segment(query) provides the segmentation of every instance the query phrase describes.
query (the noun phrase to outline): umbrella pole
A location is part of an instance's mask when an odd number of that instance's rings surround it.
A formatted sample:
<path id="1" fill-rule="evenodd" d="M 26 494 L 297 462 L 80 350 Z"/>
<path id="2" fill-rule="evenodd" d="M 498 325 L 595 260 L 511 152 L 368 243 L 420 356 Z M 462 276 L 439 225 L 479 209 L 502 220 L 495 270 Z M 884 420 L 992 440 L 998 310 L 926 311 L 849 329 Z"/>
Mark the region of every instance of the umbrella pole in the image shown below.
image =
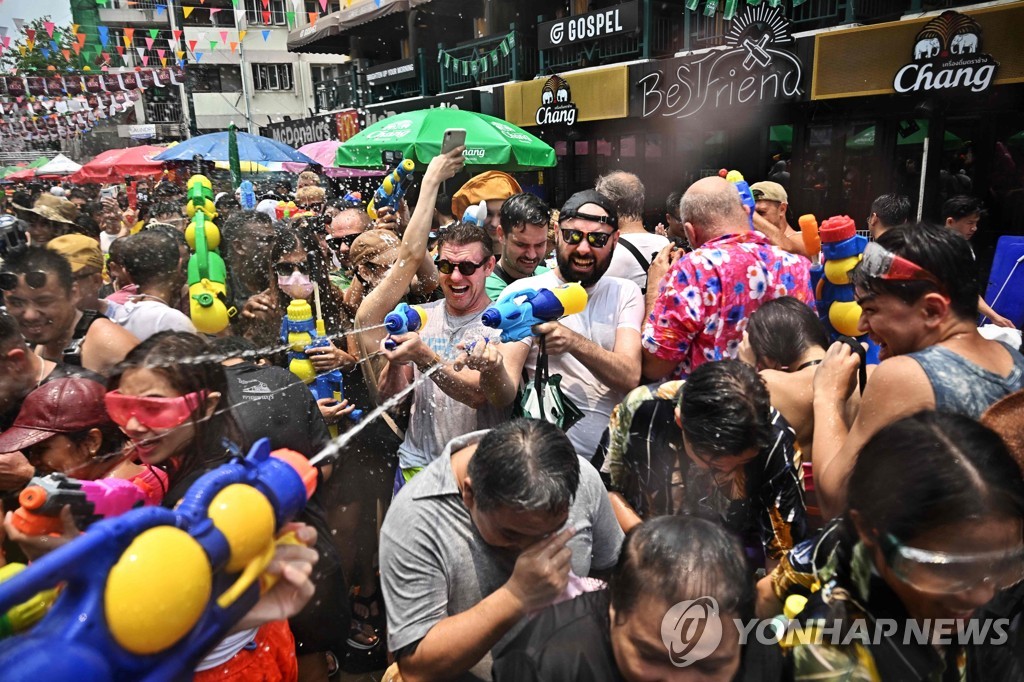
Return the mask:
<path id="1" fill-rule="evenodd" d="M 927 170 L 927 163 L 929 147 L 929 136 L 926 135 L 923 142 L 922 160 L 920 172 L 919 195 L 916 219 L 919 223 L 922 219 L 925 194 L 925 186 Z"/>

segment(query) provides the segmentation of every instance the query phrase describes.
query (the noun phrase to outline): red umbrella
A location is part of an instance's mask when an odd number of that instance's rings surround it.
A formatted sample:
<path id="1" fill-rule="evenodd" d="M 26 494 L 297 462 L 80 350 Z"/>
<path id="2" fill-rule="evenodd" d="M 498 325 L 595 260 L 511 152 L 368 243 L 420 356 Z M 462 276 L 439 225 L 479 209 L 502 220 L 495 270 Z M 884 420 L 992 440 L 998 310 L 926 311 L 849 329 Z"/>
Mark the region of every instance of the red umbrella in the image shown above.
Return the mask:
<path id="1" fill-rule="evenodd" d="M 6 180 L 16 181 L 21 180 L 30 180 L 36 177 L 36 169 L 32 168 L 26 168 L 12 173 L 4 178 Z"/>
<path id="2" fill-rule="evenodd" d="M 70 177 L 71 181 L 78 184 L 91 183 L 108 183 L 122 181 L 127 175 L 134 178 L 161 176 L 165 165 L 158 161 L 153 161 L 152 157 L 161 152 L 166 151 L 165 147 L 145 145 L 123 149 L 109 150 L 100 154 L 84 165 L 80 170 Z"/>

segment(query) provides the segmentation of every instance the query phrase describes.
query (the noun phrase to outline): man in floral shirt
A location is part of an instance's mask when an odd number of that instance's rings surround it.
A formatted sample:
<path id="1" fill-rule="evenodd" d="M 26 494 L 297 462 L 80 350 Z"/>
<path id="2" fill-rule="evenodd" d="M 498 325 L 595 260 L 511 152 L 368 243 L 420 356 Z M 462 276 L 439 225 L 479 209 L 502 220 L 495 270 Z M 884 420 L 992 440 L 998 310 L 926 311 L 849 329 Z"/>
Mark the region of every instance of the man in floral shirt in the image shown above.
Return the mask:
<path id="1" fill-rule="evenodd" d="M 664 250 L 652 265 L 648 279 L 661 285 L 648 287 L 647 300 L 648 314 L 642 337 L 643 349 L 643 374 L 647 379 L 684 378 L 704 362 L 736 357 L 749 316 L 765 301 L 784 296 L 793 296 L 813 306 L 808 259 L 773 246 L 763 234 L 751 229 L 748 214 L 734 185 L 719 177 L 708 177 L 695 182 L 683 196 L 680 209 L 686 235 L 695 250 L 687 255 L 678 250 Z"/>

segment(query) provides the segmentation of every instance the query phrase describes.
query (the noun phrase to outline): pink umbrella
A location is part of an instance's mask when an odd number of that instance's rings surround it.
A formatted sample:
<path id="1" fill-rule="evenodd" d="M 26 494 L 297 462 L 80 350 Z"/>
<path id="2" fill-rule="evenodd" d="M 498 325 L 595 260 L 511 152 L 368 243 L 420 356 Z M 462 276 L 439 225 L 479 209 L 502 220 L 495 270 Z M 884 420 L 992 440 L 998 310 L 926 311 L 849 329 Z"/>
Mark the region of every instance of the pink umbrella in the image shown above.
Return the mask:
<path id="1" fill-rule="evenodd" d="M 328 140 L 309 144 L 299 148 L 300 152 L 313 159 L 324 168 L 324 173 L 329 177 L 370 177 L 383 176 L 385 171 L 368 170 L 333 167 L 340 141 L 334 140 Z M 307 168 L 307 164 L 286 162 L 282 165 L 288 172 L 299 173 Z"/>

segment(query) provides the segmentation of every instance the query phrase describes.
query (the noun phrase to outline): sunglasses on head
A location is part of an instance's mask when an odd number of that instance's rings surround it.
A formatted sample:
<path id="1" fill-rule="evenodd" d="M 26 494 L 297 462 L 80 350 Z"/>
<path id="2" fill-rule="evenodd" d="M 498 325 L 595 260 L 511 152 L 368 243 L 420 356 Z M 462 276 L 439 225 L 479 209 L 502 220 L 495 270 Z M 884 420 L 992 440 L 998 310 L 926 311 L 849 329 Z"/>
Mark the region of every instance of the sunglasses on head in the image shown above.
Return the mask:
<path id="1" fill-rule="evenodd" d="M 942 285 L 938 278 L 920 266 L 904 258 L 889 251 L 875 242 L 870 242 L 865 248 L 859 267 L 863 273 L 869 277 L 895 281 L 928 281 L 941 287 Z"/>
<path id="2" fill-rule="evenodd" d="M 283 261 L 275 264 L 274 267 L 274 271 L 278 276 L 285 277 L 289 277 L 296 269 L 303 275 L 309 275 L 307 263 L 303 262 L 295 263 Z"/>
<path id="3" fill-rule="evenodd" d="M 456 268 L 464 276 L 468 277 L 473 275 L 477 269 L 483 266 L 487 262 L 474 263 L 470 261 L 465 261 L 456 263 L 445 259 L 439 259 L 434 262 L 438 269 L 442 274 L 451 275 Z"/>
<path id="4" fill-rule="evenodd" d="M 606 246 L 613 233 L 596 232 L 585 232 L 575 229 L 565 228 L 561 228 L 562 239 L 569 245 L 577 245 L 581 243 L 584 237 L 586 237 L 588 244 L 596 248 L 602 248 Z"/>
<path id="5" fill-rule="evenodd" d="M 107 393 L 104 398 L 106 408 L 111 419 L 121 427 L 126 426 L 133 417 L 143 426 L 149 429 L 167 429 L 181 425 L 192 416 L 208 395 L 207 391 L 198 391 L 174 398 L 131 396 L 122 394 L 115 390 Z"/>
<path id="6" fill-rule="evenodd" d="M 25 284 L 32 289 L 37 289 L 45 287 L 47 283 L 47 273 L 43 271 L 31 271 L 23 274 Z M 0 273 L 0 290 L 7 291 L 13 291 L 19 284 L 19 274 L 11 272 Z"/>
<path id="7" fill-rule="evenodd" d="M 338 251 L 343 244 L 350 248 L 360 233 L 353 233 L 353 234 L 337 237 L 330 237 L 326 240 L 329 247 L 333 250 Z"/>

